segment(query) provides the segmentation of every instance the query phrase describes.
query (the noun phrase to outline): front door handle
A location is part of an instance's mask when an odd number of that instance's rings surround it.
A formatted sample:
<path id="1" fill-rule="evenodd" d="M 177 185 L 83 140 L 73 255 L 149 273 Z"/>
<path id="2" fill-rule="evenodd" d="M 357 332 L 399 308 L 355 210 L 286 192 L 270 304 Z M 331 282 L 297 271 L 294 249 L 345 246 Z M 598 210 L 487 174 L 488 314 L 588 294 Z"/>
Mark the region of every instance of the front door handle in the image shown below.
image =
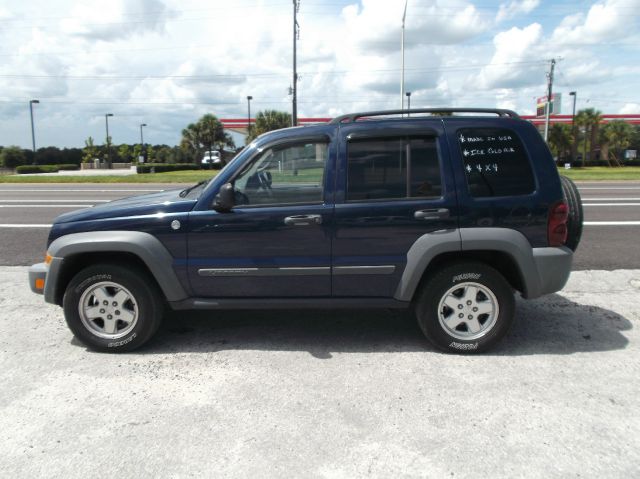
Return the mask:
<path id="1" fill-rule="evenodd" d="M 415 211 L 414 216 L 415 219 L 430 220 L 435 220 L 449 218 L 450 214 L 449 209 L 445 208 L 440 208 L 438 209 L 428 209 Z"/>
<path id="2" fill-rule="evenodd" d="M 312 225 L 317 225 L 322 224 L 322 215 L 295 215 L 293 216 L 289 216 L 284 218 L 284 224 L 287 225 L 305 226 Z"/>

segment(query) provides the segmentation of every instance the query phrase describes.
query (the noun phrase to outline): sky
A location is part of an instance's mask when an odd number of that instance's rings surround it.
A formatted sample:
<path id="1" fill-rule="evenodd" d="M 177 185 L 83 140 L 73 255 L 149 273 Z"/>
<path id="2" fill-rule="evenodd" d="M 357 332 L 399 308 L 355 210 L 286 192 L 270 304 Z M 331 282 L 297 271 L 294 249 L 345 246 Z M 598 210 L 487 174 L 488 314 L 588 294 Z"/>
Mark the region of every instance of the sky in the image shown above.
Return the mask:
<path id="1" fill-rule="evenodd" d="M 251 116 L 263 109 L 274 109 L 291 112 L 293 0 L 0 0 L 0 144 L 31 148 L 29 101 L 37 98 L 41 103 L 33 105 L 37 146 L 81 147 L 90 135 L 98 145 L 105 141 L 105 113 L 112 113 L 108 125 L 114 144 L 140 142 L 140 123 L 145 123 L 145 143 L 176 145 L 180 142 L 181 130 L 208 112 L 222 118 L 247 118 L 247 95 L 252 95 Z M 521 114 L 535 113 L 537 97 L 545 96 L 550 59 L 556 59 L 553 91 L 562 94 L 562 113 L 572 113 L 571 91 L 577 91 L 577 109 L 592 107 L 604 113 L 640 113 L 640 0 L 562 1 L 524 0 L 408 0 L 405 28 L 405 91 L 411 91 L 411 107 L 500 107 L 514 109 Z M 330 117 L 344 113 L 400 107 L 402 0 L 300 0 L 298 54 L 298 117 Z"/>

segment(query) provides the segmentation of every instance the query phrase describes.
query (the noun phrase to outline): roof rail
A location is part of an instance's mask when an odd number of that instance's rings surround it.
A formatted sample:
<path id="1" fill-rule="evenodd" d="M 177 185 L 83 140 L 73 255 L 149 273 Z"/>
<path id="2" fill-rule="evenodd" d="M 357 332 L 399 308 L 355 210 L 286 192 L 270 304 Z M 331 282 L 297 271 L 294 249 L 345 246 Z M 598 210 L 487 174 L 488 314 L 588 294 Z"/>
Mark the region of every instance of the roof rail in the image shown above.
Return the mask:
<path id="1" fill-rule="evenodd" d="M 401 114 L 424 113 L 492 113 L 502 117 L 519 118 L 518 114 L 512 110 L 504 109 L 478 108 L 421 108 L 417 109 L 405 109 L 376 111 L 357 113 L 353 113 L 339 116 L 332 119 L 329 123 L 334 124 L 355 122 L 358 118 Z"/>

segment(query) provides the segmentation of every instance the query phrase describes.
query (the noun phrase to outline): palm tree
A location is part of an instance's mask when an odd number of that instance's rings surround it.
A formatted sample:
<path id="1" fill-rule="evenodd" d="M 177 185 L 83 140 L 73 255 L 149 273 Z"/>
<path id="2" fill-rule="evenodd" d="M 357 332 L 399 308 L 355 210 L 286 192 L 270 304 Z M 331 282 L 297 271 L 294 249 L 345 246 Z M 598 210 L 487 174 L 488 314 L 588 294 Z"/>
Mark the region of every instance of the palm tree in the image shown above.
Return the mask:
<path id="1" fill-rule="evenodd" d="M 629 124 L 620 120 L 616 120 L 608 123 L 601 128 L 599 137 L 602 148 L 602 154 L 607 162 L 611 165 L 609 158 L 609 149 L 612 149 L 611 156 L 614 162 L 621 167 L 621 163 L 617 153 L 630 145 L 633 134 L 633 127 Z"/>
<path id="2" fill-rule="evenodd" d="M 565 158 L 571 154 L 572 142 L 573 139 L 572 134 L 572 126 L 565 124 L 559 124 L 557 123 L 552 125 L 549 134 L 549 145 L 552 152 L 558 159 Z"/>
<path id="3" fill-rule="evenodd" d="M 260 112 L 256 115 L 255 123 L 250 132 L 247 136 L 246 143 L 249 143 L 258 136 L 264 133 L 275 130 L 285 128 L 291 126 L 291 117 L 290 113 L 273 110 L 267 110 Z"/>
<path id="4" fill-rule="evenodd" d="M 597 110 L 591 108 L 587 109 L 590 113 L 591 128 L 590 129 L 591 136 L 590 141 L 590 160 L 595 159 L 595 152 L 598 146 L 598 132 L 602 119 L 601 112 Z"/>
<path id="5" fill-rule="evenodd" d="M 587 156 L 587 139 L 590 139 L 590 150 L 589 161 L 593 161 L 597 140 L 597 133 L 600 121 L 602 120 L 601 112 L 589 107 L 588 109 L 580 110 L 575 117 L 575 122 L 577 126 L 585 128 L 584 129 L 583 160 L 583 166 L 585 165 Z"/>
<path id="6" fill-rule="evenodd" d="M 221 150 L 226 146 L 231 147 L 235 146 L 232 137 L 225 132 L 222 124 L 215 115 L 210 114 L 206 114 L 195 123 L 189 124 L 182 132 L 181 147 L 186 150 L 191 152 L 194 156 L 201 156 L 204 151 L 211 151 L 217 148 Z"/>

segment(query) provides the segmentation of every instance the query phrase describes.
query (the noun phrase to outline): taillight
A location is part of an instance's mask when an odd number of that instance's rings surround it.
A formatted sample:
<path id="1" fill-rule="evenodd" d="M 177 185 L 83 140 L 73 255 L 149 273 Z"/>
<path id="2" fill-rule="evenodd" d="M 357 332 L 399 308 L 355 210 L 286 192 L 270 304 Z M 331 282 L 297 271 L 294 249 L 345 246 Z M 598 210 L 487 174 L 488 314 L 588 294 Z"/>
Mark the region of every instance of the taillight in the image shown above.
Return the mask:
<path id="1" fill-rule="evenodd" d="M 563 200 L 552 205 L 549 211 L 548 222 L 548 244 L 553 247 L 557 246 L 561 246 L 567 241 L 567 223 L 569 210 L 567 205 Z"/>

